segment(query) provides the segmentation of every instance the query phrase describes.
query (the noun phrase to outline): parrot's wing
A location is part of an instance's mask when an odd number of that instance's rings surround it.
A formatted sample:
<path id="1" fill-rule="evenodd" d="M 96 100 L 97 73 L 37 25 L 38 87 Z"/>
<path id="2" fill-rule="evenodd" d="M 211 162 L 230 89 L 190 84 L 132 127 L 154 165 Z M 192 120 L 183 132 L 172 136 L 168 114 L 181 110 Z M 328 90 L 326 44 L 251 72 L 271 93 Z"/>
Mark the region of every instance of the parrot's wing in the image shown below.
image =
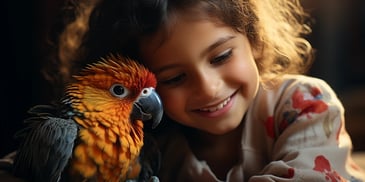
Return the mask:
<path id="1" fill-rule="evenodd" d="M 30 181 L 36 181 L 43 182 L 41 181 L 54 182 L 59 181 L 61 174 L 65 168 L 72 154 L 73 149 L 78 130 L 78 125 L 71 119 L 65 119 L 56 117 L 48 116 L 45 114 L 41 114 L 37 116 L 32 117 L 26 120 L 28 127 L 18 132 L 16 136 L 24 137 L 22 142 L 21 142 L 14 160 L 14 175 L 27 179 Z"/>

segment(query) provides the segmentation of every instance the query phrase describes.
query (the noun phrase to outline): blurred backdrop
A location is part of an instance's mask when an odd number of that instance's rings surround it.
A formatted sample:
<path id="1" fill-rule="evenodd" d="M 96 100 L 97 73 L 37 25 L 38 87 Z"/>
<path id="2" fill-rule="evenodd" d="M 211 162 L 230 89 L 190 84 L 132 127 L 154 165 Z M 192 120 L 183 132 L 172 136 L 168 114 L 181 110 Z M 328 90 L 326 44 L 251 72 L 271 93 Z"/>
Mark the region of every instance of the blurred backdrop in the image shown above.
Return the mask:
<path id="1" fill-rule="evenodd" d="M 51 85 L 43 77 L 41 71 L 42 62 L 47 61 L 44 55 L 46 50 L 45 37 L 55 19 L 62 0 L 39 0 L 21 1 L 5 0 L 2 7 L 1 26 L 2 31 L 1 52 L 1 95 L 0 148 L 0 157 L 14 150 L 17 144 L 12 137 L 17 129 L 23 126 L 22 121 L 26 116 L 26 110 L 35 104 L 48 103 L 53 97 Z M 328 82 L 338 94 L 346 109 L 346 127 L 352 137 L 355 151 L 365 151 L 365 53 L 365 0 L 301 0 L 305 7 L 314 19 L 313 32 L 308 38 L 317 51 L 315 63 L 308 74 L 321 78 Z"/>

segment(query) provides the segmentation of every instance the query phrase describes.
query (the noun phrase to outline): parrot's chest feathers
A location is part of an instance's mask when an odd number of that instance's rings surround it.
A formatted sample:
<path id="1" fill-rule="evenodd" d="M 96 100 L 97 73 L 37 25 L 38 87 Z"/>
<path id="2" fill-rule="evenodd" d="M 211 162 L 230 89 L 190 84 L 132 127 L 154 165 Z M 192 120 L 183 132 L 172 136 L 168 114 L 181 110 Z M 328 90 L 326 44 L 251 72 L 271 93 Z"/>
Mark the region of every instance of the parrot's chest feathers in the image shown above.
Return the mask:
<path id="1" fill-rule="evenodd" d="M 111 125 L 107 127 L 103 125 L 88 126 L 80 129 L 79 134 L 80 143 L 74 148 L 74 155 L 72 163 L 72 168 L 86 178 L 91 178 L 96 176 L 99 180 L 106 181 L 119 181 L 126 178 L 128 173 L 134 168 L 138 168 L 139 173 L 139 164 L 137 164 L 138 156 L 143 145 L 143 139 L 142 122 L 137 122 L 137 124 L 130 124 L 127 126 L 115 126 Z"/>

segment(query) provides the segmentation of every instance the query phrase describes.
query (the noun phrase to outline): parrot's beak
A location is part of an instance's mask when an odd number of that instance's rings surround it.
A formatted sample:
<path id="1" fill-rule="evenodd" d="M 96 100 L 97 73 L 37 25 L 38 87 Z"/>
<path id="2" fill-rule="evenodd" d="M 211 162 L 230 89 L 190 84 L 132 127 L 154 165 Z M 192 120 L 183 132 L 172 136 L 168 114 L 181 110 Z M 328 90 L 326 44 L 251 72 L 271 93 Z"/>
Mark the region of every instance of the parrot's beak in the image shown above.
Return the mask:
<path id="1" fill-rule="evenodd" d="M 133 108 L 131 115 L 131 119 L 134 120 L 138 119 L 143 121 L 152 120 L 152 128 L 154 128 L 158 126 L 162 118 L 163 114 L 163 108 L 161 100 L 159 96 L 156 92 L 154 88 L 150 87 L 151 88 L 144 88 L 137 99 L 134 103 Z"/>

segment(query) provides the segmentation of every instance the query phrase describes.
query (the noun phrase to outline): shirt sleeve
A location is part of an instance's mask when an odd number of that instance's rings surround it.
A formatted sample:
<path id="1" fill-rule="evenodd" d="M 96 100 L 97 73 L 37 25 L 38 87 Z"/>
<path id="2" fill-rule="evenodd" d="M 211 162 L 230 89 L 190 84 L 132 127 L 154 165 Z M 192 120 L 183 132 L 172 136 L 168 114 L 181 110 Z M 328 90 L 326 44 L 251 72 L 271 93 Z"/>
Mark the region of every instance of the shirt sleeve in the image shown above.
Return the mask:
<path id="1" fill-rule="evenodd" d="M 355 164 L 351 158 L 352 145 L 351 140 L 345 128 L 344 109 L 336 95 L 326 82 L 322 80 L 310 77 L 303 76 L 292 80 L 283 85 L 280 91 L 280 99 L 275 105 L 273 115 L 268 118 L 270 128 L 267 128 L 268 134 L 273 140 L 273 146 L 270 161 L 263 170 L 261 175 L 257 175 L 250 178 L 250 182 L 257 181 L 329 181 L 333 182 L 350 181 L 352 182 L 365 181 L 365 176 L 363 171 Z"/>

